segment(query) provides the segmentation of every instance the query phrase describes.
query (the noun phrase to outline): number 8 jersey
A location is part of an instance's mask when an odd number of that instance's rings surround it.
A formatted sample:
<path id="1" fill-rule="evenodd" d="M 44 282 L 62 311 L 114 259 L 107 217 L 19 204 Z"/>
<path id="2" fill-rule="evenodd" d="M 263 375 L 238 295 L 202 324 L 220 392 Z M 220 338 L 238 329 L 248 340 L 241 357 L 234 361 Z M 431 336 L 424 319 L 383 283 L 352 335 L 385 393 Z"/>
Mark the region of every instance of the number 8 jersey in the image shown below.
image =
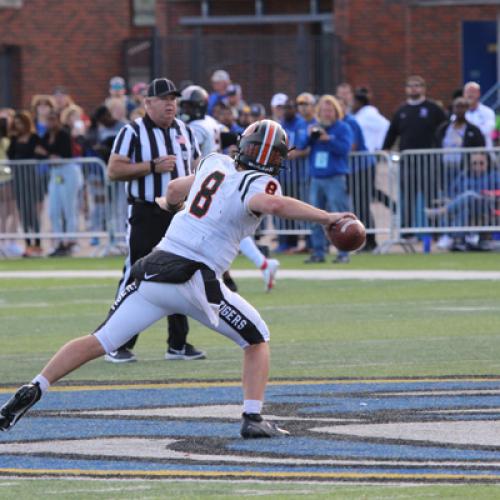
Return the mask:
<path id="1" fill-rule="evenodd" d="M 262 193 L 281 195 L 281 188 L 277 180 L 265 173 L 255 170 L 237 170 L 235 161 L 228 156 L 215 153 L 207 156 L 202 162 L 197 172 L 184 209 L 174 217 L 164 237 L 156 248 L 193 260 L 202 262 L 215 271 L 218 276 L 228 269 L 238 253 L 240 241 L 245 237 L 253 235 L 264 217 L 249 210 L 248 202 L 255 194 Z"/>

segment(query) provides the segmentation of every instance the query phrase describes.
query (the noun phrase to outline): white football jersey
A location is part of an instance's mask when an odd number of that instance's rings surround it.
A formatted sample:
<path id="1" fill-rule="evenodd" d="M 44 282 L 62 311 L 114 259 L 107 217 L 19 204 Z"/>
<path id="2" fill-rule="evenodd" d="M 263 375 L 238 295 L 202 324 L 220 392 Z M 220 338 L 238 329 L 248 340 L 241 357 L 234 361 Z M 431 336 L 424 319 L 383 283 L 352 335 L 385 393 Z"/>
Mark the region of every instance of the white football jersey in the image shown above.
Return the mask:
<path id="1" fill-rule="evenodd" d="M 217 152 L 221 152 L 221 132 L 224 126 L 210 116 L 206 114 L 203 119 L 194 120 L 189 122 L 189 126 L 194 133 L 200 149 L 202 157 L 206 156 L 211 153 Z"/>
<path id="2" fill-rule="evenodd" d="M 174 217 L 164 237 L 156 248 L 204 263 L 219 276 L 227 270 L 238 253 L 241 240 L 248 236 L 253 236 L 263 217 L 250 211 L 248 207 L 249 200 L 256 194 L 263 193 L 281 195 L 281 187 L 278 181 L 268 174 L 254 170 L 237 171 L 235 162 L 228 156 L 215 153 L 205 158 L 200 165 L 188 197 L 185 208 Z"/>

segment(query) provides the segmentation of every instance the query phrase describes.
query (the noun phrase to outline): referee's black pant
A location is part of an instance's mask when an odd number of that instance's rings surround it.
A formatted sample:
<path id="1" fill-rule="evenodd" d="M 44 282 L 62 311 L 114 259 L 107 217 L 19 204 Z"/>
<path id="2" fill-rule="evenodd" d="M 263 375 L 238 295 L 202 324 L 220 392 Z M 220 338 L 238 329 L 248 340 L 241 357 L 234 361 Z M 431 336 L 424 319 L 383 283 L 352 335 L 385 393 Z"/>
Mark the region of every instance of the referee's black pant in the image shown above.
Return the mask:
<path id="1" fill-rule="evenodd" d="M 129 237 L 129 260 L 124 269 L 124 274 L 118 288 L 122 288 L 122 282 L 126 280 L 125 287 L 133 281 L 130 276 L 130 269 L 135 262 L 142 257 L 148 255 L 160 241 L 164 235 L 170 223 L 172 216 L 165 211 L 161 209 L 154 203 L 138 202 L 134 202 L 131 207 L 131 215 L 129 219 L 130 230 Z M 178 314 L 168 316 L 168 338 L 167 342 L 169 347 L 179 350 L 185 345 L 189 327 L 186 316 Z M 121 348 L 133 349 L 139 335 L 136 335 L 125 344 Z"/>

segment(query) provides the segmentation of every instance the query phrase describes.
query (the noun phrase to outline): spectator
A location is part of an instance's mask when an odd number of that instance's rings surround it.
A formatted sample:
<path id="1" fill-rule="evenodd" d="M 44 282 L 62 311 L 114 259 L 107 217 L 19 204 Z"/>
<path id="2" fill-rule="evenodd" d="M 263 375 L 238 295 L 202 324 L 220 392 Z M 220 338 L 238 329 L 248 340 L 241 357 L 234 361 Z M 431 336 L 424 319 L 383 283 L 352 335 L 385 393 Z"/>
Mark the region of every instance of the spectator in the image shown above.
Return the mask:
<path id="1" fill-rule="evenodd" d="M 74 104 L 69 106 L 62 112 L 60 117 L 61 123 L 67 132 L 69 133 L 72 140 L 72 156 L 76 157 L 84 155 L 83 147 L 83 143 L 87 130 L 87 118 L 83 110 L 80 106 Z"/>
<path id="2" fill-rule="evenodd" d="M 136 106 L 134 101 L 126 95 L 126 84 L 124 78 L 120 76 L 113 76 L 109 82 L 109 95 L 104 104 L 109 108 L 112 114 L 117 113 L 116 119 L 121 121 L 126 120 L 126 118 L 129 114 Z M 120 105 L 117 105 L 119 101 Z"/>
<path id="3" fill-rule="evenodd" d="M 297 96 L 296 100 L 297 110 L 304 122 L 304 126 L 297 129 L 295 137 L 295 144 L 296 148 L 289 152 L 288 156 L 288 160 L 296 160 L 296 166 L 302 175 L 301 182 L 303 196 L 299 198 L 304 201 L 309 201 L 309 148 L 307 147 L 308 139 L 308 131 L 310 127 L 317 123 L 315 111 L 316 98 L 311 93 L 303 92 Z M 309 253 L 311 246 L 311 238 L 309 234 L 305 239 L 305 245 L 302 251 Z"/>
<path id="4" fill-rule="evenodd" d="M 227 104 L 230 108 L 233 114 L 234 119 L 237 120 L 240 112 L 242 108 L 246 105 L 245 101 L 242 98 L 242 90 L 239 84 L 232 83 L 228 86 L 226 91 L 227 95 Z"/>
<path id="5" fill-rule="evenodd" d="M 297 148 L 289 152 L 288 159 L 294 159 L 308 156 L 309 152 L 306 145 L 308 141 L 308 131 L 310 127 L 317 123 L 315 111 L 315 106 L 316 100 L 314 96 L 307 92 L 305 92 L 298 95 L 296 100 L 297 108 L 299 114 L 305 122 L 305 127 L 298 130 L 295 144 Z"/>
<path id="6" fill-rule="evenodd" d="M 17 232 L 17 221 L 16 200 L 14 195 L 12 178 L 2 175 L 0 178 L 0 234 L 11 233 Z M 9 132 L 15 112 L 14 110 L 7 108 L 0 108 L 0 161 L 4 161 L 8 159 L 8 152 L 10 143 Z M 0 255 L 7 257 L 22 257 L 23 251 L 19 245 L 13 240 L 3 240 L 0 246 Z"/>
<path id="7" fill-rule="evenodd" d="M 485 153 L 472 153 L 470 157 L 470 168 L 466 167 L 455 180 L 450 189 L 450 198 L 442 207 L 425 209 L 427 216 L 438 220 L 439 226 L 472 226 L 491 225 L 495 212 L 498 208 L 498 193 L 500 189 L 500 172 L 497 167 L 491 168 L 489 155 Z M 453 247 L 459 250 L 480 249 L 478 234 L 456 234 L 464 241 L 458 242 L 454 241 Z"/>
<path id="8" fill-rule="evenodd" d="M 351 114 L 354 102 L 354 96 L 351 84 L 344 82 L 338 85 L 336 89 L 336 97 L 342 99 L 346 104 L 346 110 Z"/>
<path id="9" fill-rule="evenodd" d="M 252 123 L 252 119 L 251 110 L 250 106 L 246 105 L 244 106 L 243 106 L 239 113 L 238 117 L 237 124 L 242 131 Z"/>
<path id="10" fill-rule="evenodd" d="M 72 99 L 65 88 L 61 86 L 59 86 L 54 89 L 53 95 L 52 95 L 56 112 L 60 113 L 69 105 L 74 103 L 73 99 Z"/>
<path id="11" fill-rule="evenodd" d="M 439 126 L 436 133 L 436 142 L 438 147 L 447 149 L 483 147 L 486 145 L 484 136 L 479 128 L 471 123 L 466 119 L 468 106 L 467 100 L 462 97 L 457 97 L 453 103 L 453 118 Z M 463 164 L 463 154 L 459 152 L 457 153 L 445 153 L 443 156 L 443 178 L 440 184 L 442 190 L 447 191 L 447 185 L 454 181 L 461 169 Z M 446 184 L 445 178 L 449 180 Z"/>
<path id="12" fill-rule="evenodd" d="M 359 124 L 362 130 L 367 150 L 371 152 L 381 150 L 390 122 L 380 113 L 376 107 L 370 104 L 370 99 L 368 89 L 361 87 L 355 90 L 352 112 L 354 117 Z"/>
<path id="13" fill-rule="evenodd" d="M 114 140 L 118 133 L 125 124 L 125 122 L 121 122 L 113 118 L 109 110 L 105 105 L 100 105 L 94 112 L 92 120 L 92 124 L 89 131 L 88 137 L 93 149 L 104 162 L 107 162 L 109 158 Z"/>
<path id="14" fill-rule="evenodd" d="M 463 97 L 459 97 L 454 100 L 452 109 L 453 115 L 453 119 L 442 124 L 438 129 L 436 133 L 436 142 L 438 147 L 449 149 L 462 148 L 485 147 L 485 139 L 479 128 L 467 121 L 465 117 L 468 106 L 467 100 Z M 446 196 L 449 194 L 451 185 L 453 185 L 464 168 L 464 154 L 460 152 L 455 153 L 451 152 L 447 152 L 442 155 L 440 168 L 439 185 L 441 196 Z M 451 248 L 454 242 L 452 238 L 447 234 L 443 234 L 439 239 L 437 244 L 438 249 L 447 250 Z"/>
<path id="15" fill-rule="evenodd" d="M 128 110 L 126 101 L 120 98 L 116 97 L 111 97 L 106 100 L 106 106 L 109 110 L 113 119 L 120 123 L 127 123 L 128 119 L 127 120 L 128 113 L 134 110 L 132 109 Z"/>
<path id="16" fill-rule="evenodd" d="M 490 108 L 480 102 L 481 93 L 481 89 L 479 84 L 475 82 L 469 82 L 465 84 L 463 92 L 464 94 L 464 98 L 469 102 L 469 108 L 465 115 L 466 120 L 479 128 L 484 136 L 487 148 L 491 148 L 493 145 L 493 134 L 495 127 L 495 112 Z"/>
<path id="17" fill-rule="evenodd" d="M 310 182 L 310 201 L 312 205 L 329 210 L 347 211 L 350 205 L 349 201 L 347 177 L 349 173 L 349 162 L 348 157 L 353 141 L 353 136 L 350 128 L 343 120 L 343 112 L 341 106 L 335 97 L 328 95 L 323 95 L 319 100 L 317 107 L 317 118 L 318 124 L 309 128 L 308 143 L 310 149 L 309 164 L 311 181 Z M 314 225 L 311 237 L 313 253 L 305 262 L 310 263 L 324 263 L 327 245 L 322 226 Z M 334 262 L 339 263 L 349 263 L 349 257 L 347 252 L 339 252 Z"/>
<path id="18" fill-rule="evenodd" d="M 147 83 L 143 82 L 137 82 L 132 88 L 132 92 L 131 99 L 134 105 L 134 110 L 138 108 L 144 109 L 144 100 L 147 94 Z"/>
<path id="19" fill-rule="evenodd" d="M 8 108 L 0 108 L 0 160 L 4 160 L 8 159 L 8 149 L 11 141 L 9 136 L 12 128 L 13 120 L 16 113 L 14 109 Z"/>
<path id="20" fill-rule="evenodd" d="M 230 133 L 237 134 L 241 132 L 241 129 L 235 122 L 234 116 L 230 107 L 226 104 L 221 102 L 216 105 L 218 109 L 216 114 L 218 118 L 217 118 L 220 123 L 225 127 L 225 131 Z"/>
<path id="21" fill-rule="evenodd" d="M 283 106 L 283 118 L 280 123 L 287 134 L 290 148 L 296 147 L 296 139 L 306 127 L 305 120 L 296 112 L 295 102 L 291 99 L 287 99 Z M 305 200 L 305 190 L 306 180 L 304 177 L 304 172 L 299 172 L 296 164 L 291 168 L 286 168 L 281 170 L 279 174 L 279 180 L 286 195 Z M 298 237 L 295 235 L 288 235 L 280 234 L 278 237 L 278 246 L 275 251 L 279 253 L 286 252 L 294 253 L 297 249 Z M 295 222 L 276 219 L 276 227 L 279 229 L 294 229 L 297 225 Z M 285 165 L 291 167 L 288 159 Z"/>
<path id="22" fill-rule="evenodd" d="M 211 80 L 213 91 L 210 95 L 207 110 L 208 114 L 215 116 L 214 113 L 214 106 L 220 102 L 226 103 L 227 95 L 227 89 L 231 82 L 229 74 L 224 70 L 217 70 L 212 74 Z"/>
<path id="23" fill-rule="evenodd" d="M 24 232 L 40 233 L 40 219 L 41 205 L 45 195 L 44 182 L 34 165 L 12 165 L 12 173 L 13 187 L 17 208 Z M 40 144 L 40 138 L 36 133 L 30 113 L 26 111 L 19 111 L 14 116 L 7 155 L 10 160 L 32 160 L 38 157 L 37 149 Z M 26 247 L 23 256 L 28 257 L 37 257 L 43 254 L 39 237 L 25 239 Z"/>
<path id="24" fill-rule="evenodd" d="M 252 103 L 250 107 L 251 121 L 252 123 L 266 118 L 266 110 L 263 104 L 259 103 Z"/>
<path id="25" fill-rule="evenodd" d="M 38 94 L 34 96 L 31 101 L 31 107 L 37 134 L 40 138 L 44 135 L 47 130 L 47 126 L 48 116 L 51 111 L 55 109 L 55 103 L 53 97 L 49 95 Z"/>
<path id="26" fill-rule="evenodd" d="M 91 124 L 84 139 L 83 156 L 97 156 L 106 164 L 111 153 L 112 145 L 117 134 L 120 129 L 120 124 L 113 119 L 109 110 L 106 106 L 102 105 L 94 111 L 91 120 Z M 99 165 L 95 164 L 86 164 L 83 169 L 84 178 L 85 178 L 84 186 L 89 207 L 89 230 L 94 232 L 103 231 L 106 226 L 105 215 L 105 206 L 106 192 L 105 173 Z M 127 205 L 124 199 L 123 188 L 118 191 L 113 192 L 125 207 Z M 98 237 L 93 237 L 90 241 L 90 245 L 95 246 L 99 245 L 100 241 Z M 115 186 L 111 186 L 109 191 L 116 190 Z M 117 206 L 113 204 L 113 209 L 117 210 Z M 125 230 L 124 224 L 122 224 L 121 230 Z M 121 216 L 118 220 L 121 222 Z"/>
<path id="27" fill-rule="evenodd" d="M 374 219 L 371 210 L 371 204 L 375 195 L 376 167 L 376 158 L 372 155 L 353 155 L 350 159 L 351 168 L 350 175 L 349 189 L 354 208 L 352 208 L 367 229 L 375 229 Z M 347 103 L 344 99 L 337 96 L 344 113 L 344 121 L 350 128 L 353 135 L 353 142 L 351 147 L 353 152 L 364 153 L 368 152 L 363 132 L 361 127 L 352 114 L 347 111 Z M 375 234 L 369 232 L 366 237 L 366 243 L 362 251 L 373 251 L 377 246 Z"/>
<path id="28" fill-rule="evenodd" d="M 271 109 L 271 117 L 274 121 L 281 122 L 284 118 L 284 108 L 285 104 L 288 100 L 288 96 L 283 93 L 278 93 L 273 95 L 270 103 Z"/>
<path id="29" fill-rule="evenodd" d="M 53 232 L 61 234 L 66 233 L 76 233 L 78 224 L 78 204 L 79 198 L 78 194 L 83 184 L 81 170 L 78 164 L 70 162 L 61 164 L 56 162 L 50 166 L 49 196 L 49 214 Z M 62 126 L 57 112 L 53 111 L 48 116 L 48 129 L 41 142 L 41 150 L 45 157 L 52 160 L 67 159 L 72 157 L 71 135 Z M 58 246 L 48 255 L 52 257 L 70 255 L 76 243 L 75 236 L 59 237 Z"/>
<path id="30" fill-rule="evenodd" d="M 407 102 L 398 109 L 392 119 L 383 144 L 383 150 L 391 149 L 399 137 L 399 149 L 403 151 L 409 149 L 426 149 L 434 147 L 435 135 L 438 126 L 445 121 L 446 117 L 441 107 L 426 98 L 426 88 L 424 79 L 419 76 L 409 76 L 406 82 L 406 92 Z M 404 156 L 400 164 L 401 227 L 420 227 L 424 225 L 424 216 L 423 207 L 430 204 L 431 200 L 436 197 L 436 173 L 433 169 L 434 163 L 427 159 L 422 158 L 418 163 L 411 160 L 408 156 Z"/>
<path id="31" fill-rule="evenodd" d="M 296 101 L 297 108 L 298 112 L 305 122 L 307 126 L 311 125 L 316 122 L 315 112 L 315 108 L 314 108 L 316 100 L 312 94 L 307 92 L 303 92 L 297 96 Z"/>

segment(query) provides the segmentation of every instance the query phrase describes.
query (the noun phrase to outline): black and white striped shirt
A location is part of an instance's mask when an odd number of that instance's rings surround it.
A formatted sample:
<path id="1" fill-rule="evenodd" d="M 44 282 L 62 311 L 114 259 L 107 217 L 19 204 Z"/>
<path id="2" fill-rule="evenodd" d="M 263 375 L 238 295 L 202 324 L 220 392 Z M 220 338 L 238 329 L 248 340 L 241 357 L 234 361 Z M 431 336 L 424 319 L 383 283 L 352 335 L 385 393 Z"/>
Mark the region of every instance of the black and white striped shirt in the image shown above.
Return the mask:
<path id="1" fill-rule="evenodd" d="M 157 126 L 147 114 L 144 118 L 139 118 L 124 126 L 115 138 L 112 153 L 129 158 L 132 163 L 148 162 L 161 156 L 170 155 L 176 155 L 176 167 L 172 172 L 149 174 L 143 177 L 126 182 L 126 186 L 129 201 L 139 200 L 153 203 L 156 197 L 165 195 L 168 182 L 175 178 L 189 175 L 193 172 L 192 164 L 200 155 L 198 144 L 190 128 L 182 120 L 175 119 L 167 130 Z"/>

